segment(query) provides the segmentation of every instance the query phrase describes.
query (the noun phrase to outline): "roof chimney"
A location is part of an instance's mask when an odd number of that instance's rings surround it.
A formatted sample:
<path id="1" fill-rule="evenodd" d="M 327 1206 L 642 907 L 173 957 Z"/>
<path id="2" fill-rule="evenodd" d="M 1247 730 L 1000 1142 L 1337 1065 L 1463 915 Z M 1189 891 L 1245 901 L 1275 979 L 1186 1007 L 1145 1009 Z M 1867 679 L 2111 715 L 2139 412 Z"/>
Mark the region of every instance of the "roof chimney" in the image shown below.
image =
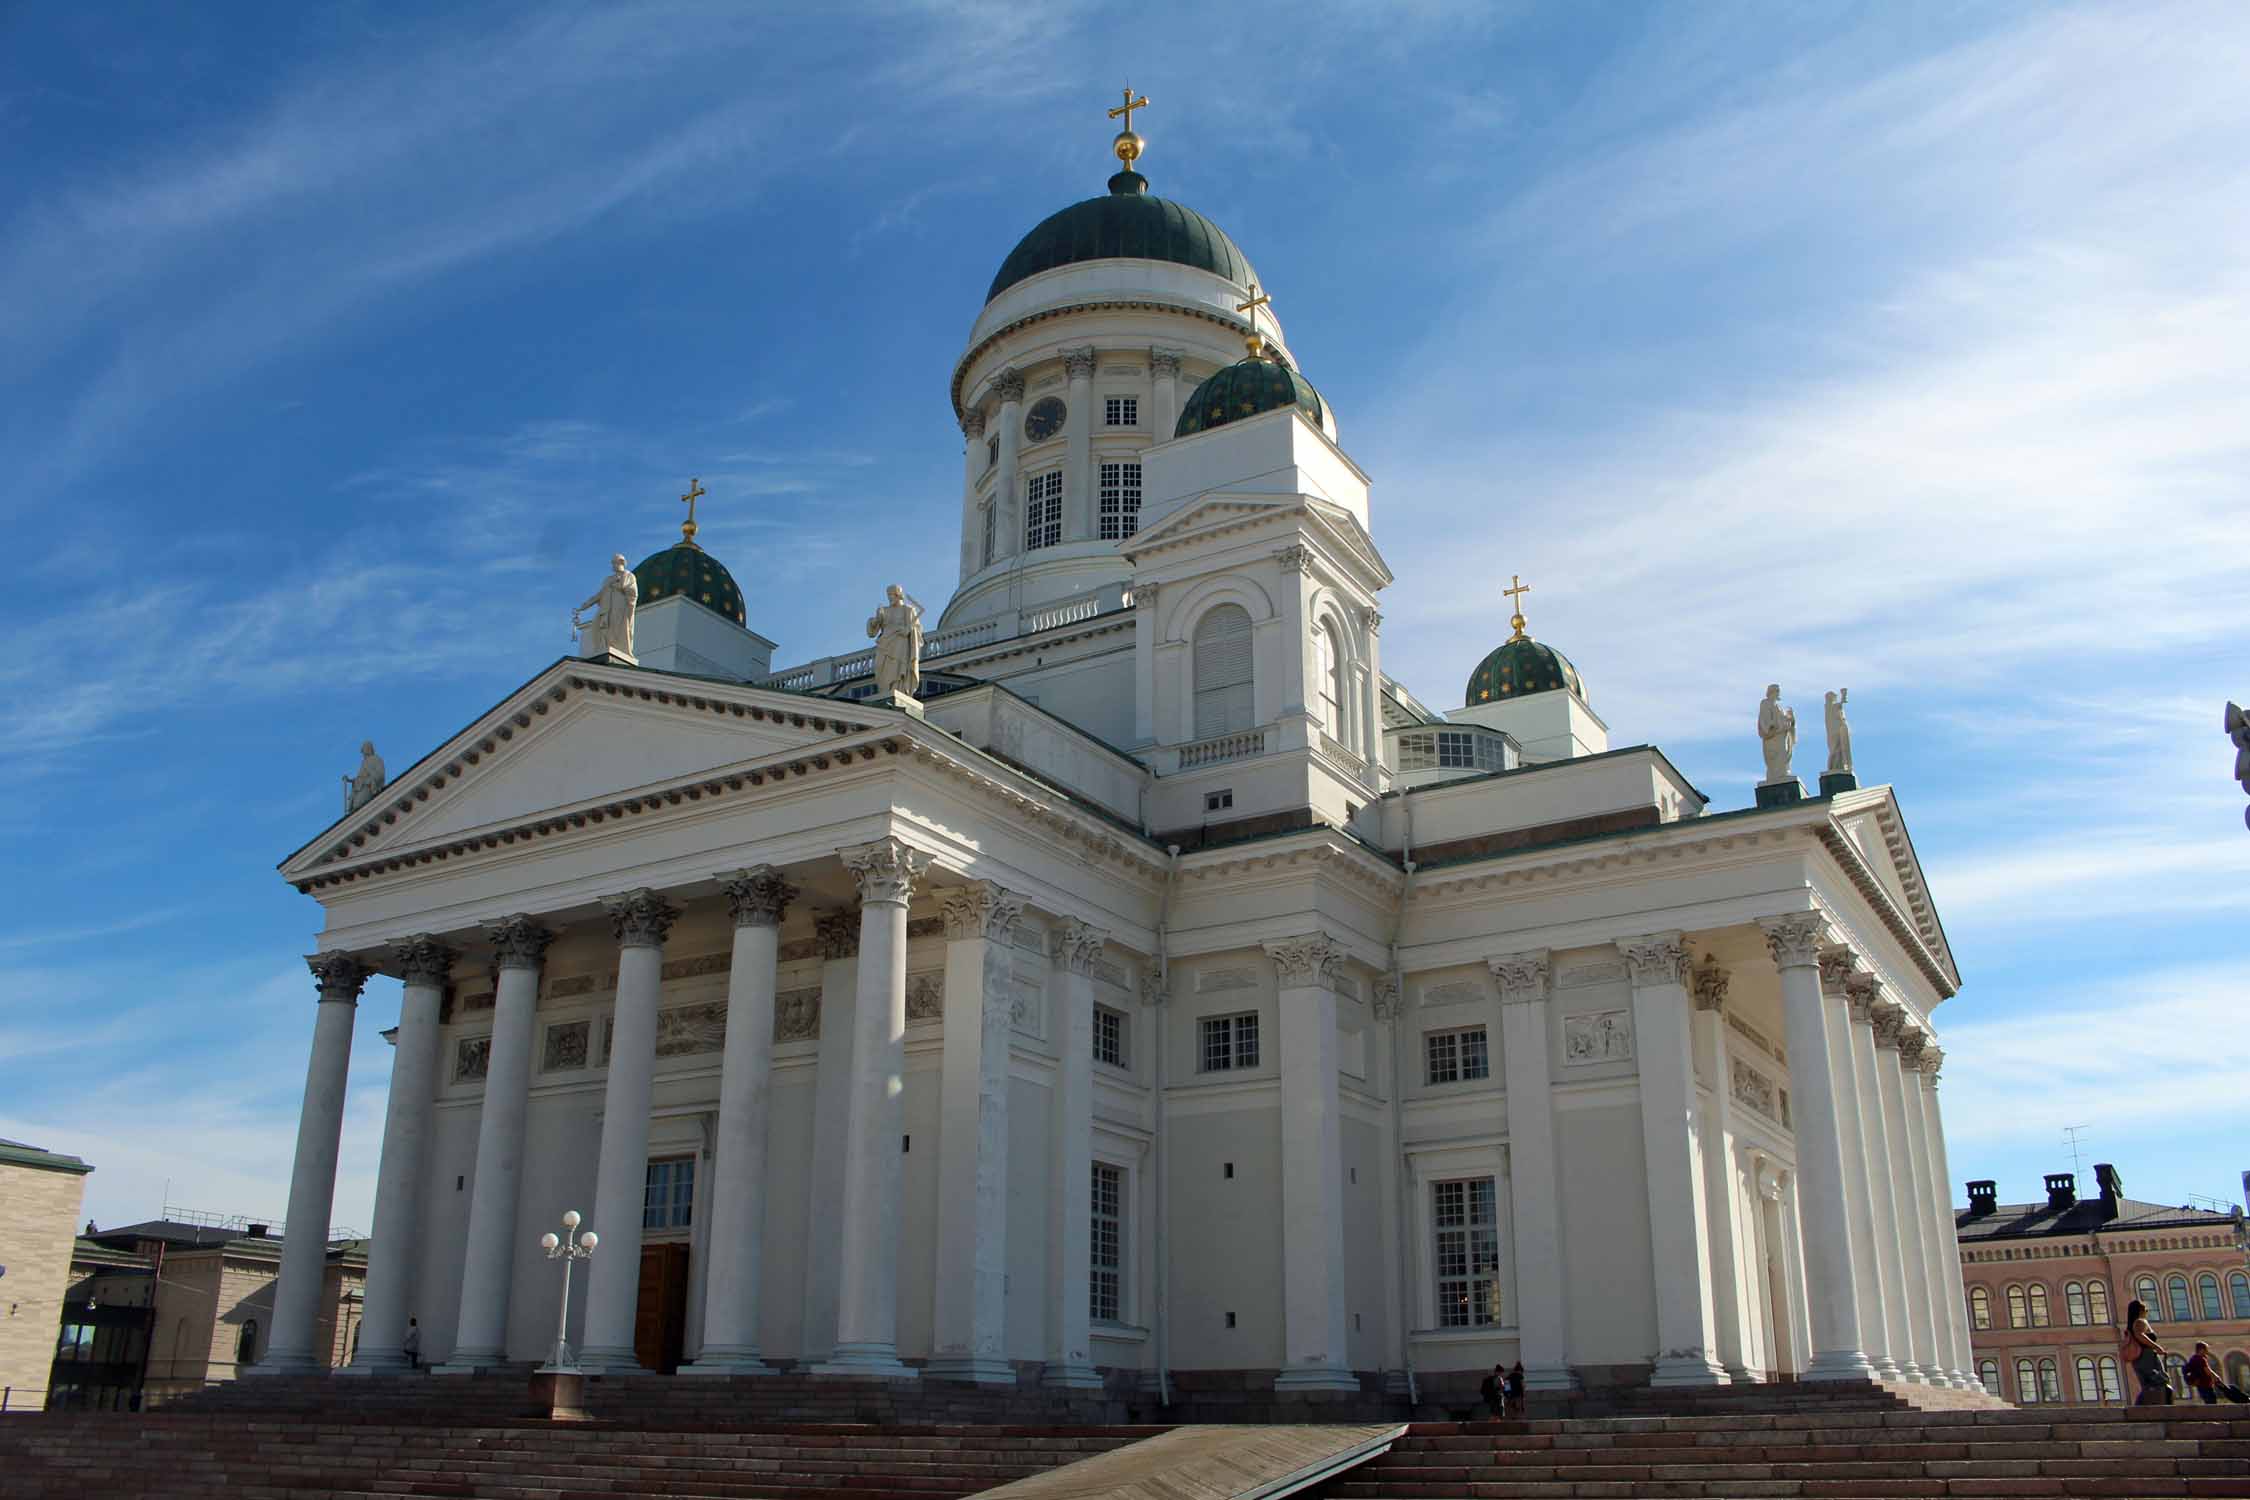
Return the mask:
<path id="1" fill-rule="evenodd" d="M 262 1223 L 250 1223 L 247 1227 L 247 1238 L 262 1239 L 268 1235 L 269 1225 Z"/>
<path id="2" fill-rule="evenodd" d="M 1967 1183 L 1970 1215 L 1976 1217 L 1992 1213 L 1996 1210 L 1997 1185 L 1995 1180 L 1975 1180 Z"/>
<path id="3" fill-rule="evenodd" d="M 2048 1209 L 2058 1213 L 2067 1212 L 2076 1204 L 2075 1173 L 2049 1173 L 2044 1178 L 2047 1193 Z"/>
<path id="4" fill-rule="evenodd" d="M 2104 1219 L 2116 1218 L 2120 1210 L 2119 1206 L 2123 1193 L 2121 1177 L 2114 1165 L 2105 1163 L 2096 1165 L 2095 1176 L 2100 1192 Z"/>

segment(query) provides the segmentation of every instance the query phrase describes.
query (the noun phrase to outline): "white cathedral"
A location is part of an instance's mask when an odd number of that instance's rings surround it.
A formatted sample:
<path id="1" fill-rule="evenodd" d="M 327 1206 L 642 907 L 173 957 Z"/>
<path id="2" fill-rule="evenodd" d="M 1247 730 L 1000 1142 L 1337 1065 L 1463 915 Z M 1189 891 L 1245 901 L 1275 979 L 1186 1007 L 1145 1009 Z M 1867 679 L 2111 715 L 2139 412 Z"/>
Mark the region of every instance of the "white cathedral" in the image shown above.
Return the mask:
<path id="1" fill-rule="evenodd" d="M 281 866 L 323 909 L 317 1008 L 287 1223 L 328 1222 L 357 997 L 372 972 L 403 980 L 356 1370 L 400 1369 L 410 1316 L 424 1365 L 469 1372 L 553 1355 L 559 1274 L 539 1241 L 573 1207 L 598 1236 L 565 1332 L 588 1372 L 811 1373 L 1169 1392 L 1175 1377 L 1376 1393 L 1521 1360 L 1532 1391 L 1797 1379 L 1975 1386 L 1951 1223 L 1932 1016 L 1959 978 L 1891 790 L 1836 772 L 1811 796 L 1790 776 L 1717 813 L 1654 745 L 1615 746 L 1574 665 L 1515 626 L 1442 713 L 1384 674 L 1371 488 L 1230 237 L 1197 212 L 1149 193 L 1129 115 L 1107 191 L 1038 223 L 1003 260 L 947 385 L 965 437 L 957 591 L 919 640 L 918 677 L 877 682 L 875 647 L 778 670 L 726 568 L 687 536 L 631 571 L 638 601 L 351 810 Z M 288 1234 L 266 1369 L 316 1369 L 320 1237 Z"/>

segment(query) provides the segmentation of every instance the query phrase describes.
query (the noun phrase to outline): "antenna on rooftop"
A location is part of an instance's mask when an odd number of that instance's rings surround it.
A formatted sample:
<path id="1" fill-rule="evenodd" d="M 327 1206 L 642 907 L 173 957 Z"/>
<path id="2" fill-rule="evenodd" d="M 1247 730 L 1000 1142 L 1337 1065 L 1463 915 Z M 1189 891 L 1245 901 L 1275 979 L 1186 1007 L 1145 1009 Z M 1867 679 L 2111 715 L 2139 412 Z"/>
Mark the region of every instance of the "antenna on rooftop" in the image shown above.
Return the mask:
<path id="1" fill-rule="evenodd" d="M 2080 1125 L 2064 1127 L 2068 1148 L 2074 1164 L 2074 1174 L 2083 1172 L 2083 1143 L 2080 1137 L 2082 1132 L 2090 1130 L 2090 1126 Z"/>

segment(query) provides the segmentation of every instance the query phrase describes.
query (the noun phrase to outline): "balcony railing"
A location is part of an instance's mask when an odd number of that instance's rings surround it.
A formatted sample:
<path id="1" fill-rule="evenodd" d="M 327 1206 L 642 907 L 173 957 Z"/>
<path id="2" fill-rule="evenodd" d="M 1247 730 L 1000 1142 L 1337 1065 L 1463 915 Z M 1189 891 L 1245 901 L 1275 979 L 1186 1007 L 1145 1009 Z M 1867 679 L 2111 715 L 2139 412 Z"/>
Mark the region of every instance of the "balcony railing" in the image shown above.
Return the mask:
<path id="1" fill-rule="evenodd" d="M 1263 753 L 1266 746 L 1266 731 L 1263 727 L 1209 738 L 1178 747 L 1178 766 L 1181 771 L 1252 757 Z"/>

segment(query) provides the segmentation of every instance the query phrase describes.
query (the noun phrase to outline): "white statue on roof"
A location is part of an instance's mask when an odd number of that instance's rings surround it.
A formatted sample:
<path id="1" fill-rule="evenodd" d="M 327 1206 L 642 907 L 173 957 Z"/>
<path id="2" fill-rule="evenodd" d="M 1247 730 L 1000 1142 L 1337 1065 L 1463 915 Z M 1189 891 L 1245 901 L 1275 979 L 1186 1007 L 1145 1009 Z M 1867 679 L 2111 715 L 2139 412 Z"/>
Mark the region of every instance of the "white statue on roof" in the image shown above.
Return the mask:
<path id="1" fill-rule="evenodd" d="M 572 618 L 573 629 L 585 632 L 586 655 L 596 656 L 609 652 L 633 658 L 634 618 L 637 607 L 638 583 L 623 554 L 618 553 L 611 558 L 612 571 L 592 596 L 575 608 Z M 580 614 L 589 608 L 598 611 L 590 621 L 580 619 Z"/>
<path id="2" fill-rule="evenodd" d="M 1853 771 L 1850 730 L 1846 715 L 1847 689 L 1828 691 L 1825 696 L 1825 723 L 1828 746 L 1827 772 L 1848 774 Z"/>
<path id="3" fill-rule="evenodd" d="M 1794 711 L 1783 706 L 1779 700 L 1779 684 L 1770 684 L 1758 710 L 1758 731 L 1761 739 L 1765 770 L 1764 782 L 1768 784 L 1785 783 L 1794 779 L 1791 764 L 1796 738 L 1796 720 Z"/>
<path id="4" fill-rule="evenodd" d="M 346 813 L 354 812 L 374 799 L 388 783 L 385 764 L 377 754 L 372 741 L 362 741 L 362 761 L 356 773 L 343 776 Z"/>
<path id="5" fill-rule="evenodd" d="M 918 692 L 922 681 L 919 664 L 923 638 L 921 623 L 924 608 L 895 583 L 886 589 L 886 601 L 867 622 L 867 634 L 876 640 L 873 669 L 878 694 L 900 693 L 910 697 Z"/>

